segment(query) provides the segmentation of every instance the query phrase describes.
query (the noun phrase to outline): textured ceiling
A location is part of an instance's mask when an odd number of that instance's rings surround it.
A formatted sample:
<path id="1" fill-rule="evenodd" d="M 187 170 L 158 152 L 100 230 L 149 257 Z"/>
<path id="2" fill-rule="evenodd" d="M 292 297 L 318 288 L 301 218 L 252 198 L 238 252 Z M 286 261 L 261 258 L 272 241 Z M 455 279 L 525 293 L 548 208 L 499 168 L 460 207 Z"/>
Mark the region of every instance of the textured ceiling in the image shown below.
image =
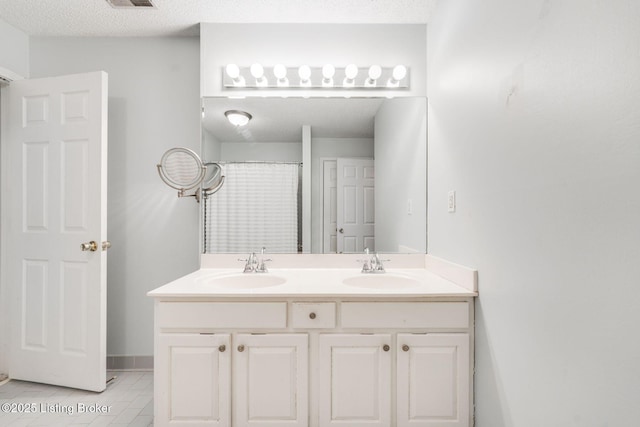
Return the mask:
<path id="1" fill-rule="evenodd" d="M 198 22 L 254 23 L 426 23 L 433 7 L 434 0 L 153 0 L 157 8 L 114 9 L 104 0 L 0 0 L 0 19 L 32 36 L 154 36 L 171 35 L 194 36 L 199 34 Z"/>

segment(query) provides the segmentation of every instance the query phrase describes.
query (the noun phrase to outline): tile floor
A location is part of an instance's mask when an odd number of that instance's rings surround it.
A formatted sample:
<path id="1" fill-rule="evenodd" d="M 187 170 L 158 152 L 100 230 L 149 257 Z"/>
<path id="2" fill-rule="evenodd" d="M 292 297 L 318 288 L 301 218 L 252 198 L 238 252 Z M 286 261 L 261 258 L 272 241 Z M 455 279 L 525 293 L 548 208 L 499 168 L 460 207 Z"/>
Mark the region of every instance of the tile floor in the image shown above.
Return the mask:
<path id="1" fill-rule="evenodd" d="M 116 377 L 103 393 L 97 393 L 66 388 L 12 380 L 0 387 L 0 427 L 37 426 L 62 426 L 66 427 L 87 426 L 126 426 L 145 427 L 153 425 L 153 373 L 136 371 L 108 371 L 107 378 Z M 34 411 L 30 413 L 11 412 L 11 409 L 21 409 L 27 405 Z M 101 410 L 105 413 L 96 413 L 96 409 Z"/>

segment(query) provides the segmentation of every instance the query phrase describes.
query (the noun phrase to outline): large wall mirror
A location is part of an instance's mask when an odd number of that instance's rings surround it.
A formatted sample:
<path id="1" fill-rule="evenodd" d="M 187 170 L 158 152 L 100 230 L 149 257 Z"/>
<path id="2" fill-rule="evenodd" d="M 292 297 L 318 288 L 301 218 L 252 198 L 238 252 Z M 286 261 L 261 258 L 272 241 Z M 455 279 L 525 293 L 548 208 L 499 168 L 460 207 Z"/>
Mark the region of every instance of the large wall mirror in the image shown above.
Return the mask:
<path id="1" fill-rule="evenodd" d="M 248 253 L 266 247 L 268 253 L 346 253 L 361 252 L 366 248 L 383 253 L 426 253 L 427 149 L 427 105 L 425 97 L 379 98 L 256 98 L 204 98 L 202 116 L 202 160 L 218 163 L 225 178 L 223 188 L 203 201 L 203 251 L 207 253 Z M 246 125 L 232 124 L 225 113 L 230 111 L 246 112 L 251 118 Z"/>

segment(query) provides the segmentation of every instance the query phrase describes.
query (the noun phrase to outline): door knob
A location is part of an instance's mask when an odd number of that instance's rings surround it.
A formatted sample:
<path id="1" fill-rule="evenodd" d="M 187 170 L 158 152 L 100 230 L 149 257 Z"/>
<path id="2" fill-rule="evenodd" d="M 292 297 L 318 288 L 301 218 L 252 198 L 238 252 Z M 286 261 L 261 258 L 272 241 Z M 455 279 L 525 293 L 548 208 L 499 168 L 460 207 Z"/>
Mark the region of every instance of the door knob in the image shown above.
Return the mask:
<path id="1" fill-rule="evenodd" d="M 102 250 L 104 251 L 108 250 L 111 246 L 111 242 L 107 240 L 102 242 Z"/>
<path id="2" fill-rule="evenodd" d="M 342 228 L 341 227 L 338 231 L 342 234 L 344 233 L 344 229 Z"/>
<path id="3" fill-rule="evenodd" d="M 93 252 L 97 250 L 97 243 L 94 241 L 89 241 L 91 242 L 83 243 L 81 245 L 81 250 L 84 251 L 89 251 Z"/>

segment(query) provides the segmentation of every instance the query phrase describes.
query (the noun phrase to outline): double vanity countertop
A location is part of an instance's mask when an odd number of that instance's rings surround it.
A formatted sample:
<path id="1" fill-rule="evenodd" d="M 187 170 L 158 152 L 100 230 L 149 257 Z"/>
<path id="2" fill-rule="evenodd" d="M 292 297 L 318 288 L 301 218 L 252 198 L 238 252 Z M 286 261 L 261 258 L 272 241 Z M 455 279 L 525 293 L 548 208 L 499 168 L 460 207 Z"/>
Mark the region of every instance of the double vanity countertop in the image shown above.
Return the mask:
<path id="1" fill-rule="evenodd" d="M 327 297 L 372 298 L 378 297 L 401 298 L 477 297 L 477 271 L 428 255 L 421 254 L 380 256 L 390 260 L 385 265 L 386 273 L 362 273 L 357 262 L 365 255 L 287 255 L 273 254 L 264 256 L 275 260 L 267 263 L 268 273 L 242 273 L 243 263 L 238 260 L 238 255 L 207 255 L 202 255 L 200 269 L 149 292 L 148 296 L 161 299 L 204 298 L 297 298 Z M 229 265 L 238 265 L 232 269 Z"/>

